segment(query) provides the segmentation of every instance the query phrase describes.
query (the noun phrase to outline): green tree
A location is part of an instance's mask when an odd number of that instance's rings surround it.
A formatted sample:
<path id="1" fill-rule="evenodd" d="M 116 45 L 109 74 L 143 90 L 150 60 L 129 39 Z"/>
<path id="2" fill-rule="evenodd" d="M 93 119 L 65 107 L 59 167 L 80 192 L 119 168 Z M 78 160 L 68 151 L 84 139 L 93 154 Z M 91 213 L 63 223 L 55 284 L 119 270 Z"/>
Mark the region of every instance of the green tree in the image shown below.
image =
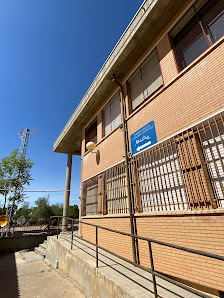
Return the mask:
<path id="1" fill-rule="evenodd" d="M 48 198 L 44 197 L 39 197 L 35 202 L 36 207 L 34 207 L 31 217 L 31 220 L 37 222 L 41 220 L 46 221 L 50 219 L 50 215 L 51 217 L 53 214 L 51 207 L 49 204 L 49 202 Z"/>
<path id="2" fill-rule="evenodd" d="M 63 214 L 63 204 L 58 204 L 58 203 L 56 204 L 52 204 L 51 207 L 52 212 L 54 216 L 62 216 Z"/>
<path id="3" fill-rule="evenodd" d="M 27 222 L 31 221 L 30 220 L 33 209 L 33 207 L 30 207 L 29 203 L 25 202 L 24 202 L 22 206 L 22 207 L 17 210 L 14 218 L 17 219 L 21 216 L 24 216 L 25 217 Z"/>
<path id="4" fill-rule="evenodd" d="M 34 164 L 30 159 L 26 159 L 23 155 L 19 154 L 18 149 L 12 151 L 9 156 L 1 159 L 0 164 L 0 192 L 4 197 L 4 205 L 3 209 L 5 210 L 7 201 L 12 202 L 16 205 L 24 200 L 25 197 L 24 188 L 25 185 L 29 185 L 32 179 L 30 171 Z"/>
<path id="5" fill-rule="evenodd" d="M 69 206 L 69 217 L 72 218 L 76 219 L 79 218 L 79 209 L 77 205 L 72 205 L 74 206 Z"/>

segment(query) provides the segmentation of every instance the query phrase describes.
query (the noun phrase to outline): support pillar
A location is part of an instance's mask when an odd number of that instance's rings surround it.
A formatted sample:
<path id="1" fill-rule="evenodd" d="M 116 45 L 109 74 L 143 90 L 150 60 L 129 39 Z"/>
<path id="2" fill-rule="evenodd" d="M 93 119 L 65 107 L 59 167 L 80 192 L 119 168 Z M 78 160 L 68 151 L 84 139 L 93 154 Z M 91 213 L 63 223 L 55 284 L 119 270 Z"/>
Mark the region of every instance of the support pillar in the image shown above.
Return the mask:
<path id="1" fill-rule="evenodd" d="M 64 216 L 68 217 L 69 213 L 69 208 L 70 192 L 71 178 L 72 160 L 72 154 L 70 153 L 68 153 L 67 162 L 66 174 L 65 187 L 64 201 L 63 212 L 63 216 Z M 68 220 L 64 218 L 63 217 L 62 224 L 62 230 L 65 230 L 65 232 L 68 228 Z"/>

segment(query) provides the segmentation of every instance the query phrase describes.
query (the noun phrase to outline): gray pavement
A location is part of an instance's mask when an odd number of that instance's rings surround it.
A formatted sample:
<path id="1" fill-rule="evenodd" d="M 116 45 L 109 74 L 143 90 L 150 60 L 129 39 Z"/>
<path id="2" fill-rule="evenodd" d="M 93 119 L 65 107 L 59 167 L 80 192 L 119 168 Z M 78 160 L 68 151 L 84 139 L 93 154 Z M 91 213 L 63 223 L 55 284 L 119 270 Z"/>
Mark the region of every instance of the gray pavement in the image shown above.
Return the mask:
<path id="1" fill-rule="evenodd" d="M 0 255 L 0 297 L 9 298 L 55 298 L 59 297 L 70 298 L 82 298 L 87 297 L 81 292 L 80 288 L 66 277 L 64 277 L 45 263 L 39 255 L 32 251 L 22 251 L 20 252 L 4 254 Z"/>

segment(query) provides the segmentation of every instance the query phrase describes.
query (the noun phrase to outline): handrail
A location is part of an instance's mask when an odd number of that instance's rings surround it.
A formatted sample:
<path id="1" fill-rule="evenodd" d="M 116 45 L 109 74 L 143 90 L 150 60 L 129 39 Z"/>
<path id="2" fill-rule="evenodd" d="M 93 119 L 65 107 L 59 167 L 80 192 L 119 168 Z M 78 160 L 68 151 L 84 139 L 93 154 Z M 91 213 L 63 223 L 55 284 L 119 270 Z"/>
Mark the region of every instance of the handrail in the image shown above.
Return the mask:
<path id="1" fill-rule="evenodd" d="M 81 221 L 78 222 L 88 225 L 93 226 L 116 233 L 127 236 L 133 237 L 136 239 L 138 239 L 152 242 L 158 244 L 176 249 L 182 250 L 184 251 L 193 253 L 209 257 L 224 261 L 224 256 L 222 256 L 205 252 L 198 250 L 193 249 L 168 243 L 150 238 L 146 237 L 139 236 L 123 232 L 107 228 L 101 226 L 83 222 Z"/>
<path id="2" fill-rule="evenodd" d="M 27 225 L 19 225 L 13 222 L 14 223 L 9 223 L 4 227 L 0 227 L 0 238 L 9 237 L 14 237 L 21 236 L 26 233 L 32 233 L 49 232 L 50 230 L 50 223 L 48 222 L 35 223 Z"/>
<path id="3" fill-rule="evenodd" d="M 99 254 L 98 250 L 99 248 L 123 260 L 152 274 L 153 285 L 154 289 L 154 296 L 157 298 L 158 296 L 157 292 L 157 288 L 155 276 L 159 277 L 169 282 L 181 287 L 186 290 L 191 292 L 201 297 L 207 298 L 211 297 L 190 287 L 181 283 L 181 282 L 174 280 L 154 270 L 153 255 L 151 245 L 151 243 L 155 243 L 161 245 L 184 251 L 219 260 L 224 261 L 224 257 L 216 254 L 209 253 L 199 250 L 197 250 L 161 241 L 145 237 L 135 235 L 115 230 L 97 225 L 70 218 L 65 216 L 51 216 L 51 218 L 57 218 L 57 230 L 59 227 L 59 219 L 65 218 L 66 219 L 72 221 L 73 227 L 75 222 L 77 224 L 79 223 L 95 227 L 96 229 L 96 242 L 95 244 L 83 238 L 81 239 L 85 241 L 96 246 L 96 268 L 98 268 L 98 261 L 99 263 L 98 254 Z M 131 237 L 137 239 L 143 240 L 148 242 L 149 253 L 150 257 L 151 269 L 145 267 L 130 260 L 120 256 L 117 254 L 103 247 L 99 246 L 98 241 L 98 230 L 100 229 L 105 230 L 122 235 Z M 72 227 L 71 246 L 71 250 L 73 246 L 73 241 L 74 237 L 81 238 L 73 234 L 73 229 Z M 57 233 L 57 240 L 58 238 L 58 231 Z"/>

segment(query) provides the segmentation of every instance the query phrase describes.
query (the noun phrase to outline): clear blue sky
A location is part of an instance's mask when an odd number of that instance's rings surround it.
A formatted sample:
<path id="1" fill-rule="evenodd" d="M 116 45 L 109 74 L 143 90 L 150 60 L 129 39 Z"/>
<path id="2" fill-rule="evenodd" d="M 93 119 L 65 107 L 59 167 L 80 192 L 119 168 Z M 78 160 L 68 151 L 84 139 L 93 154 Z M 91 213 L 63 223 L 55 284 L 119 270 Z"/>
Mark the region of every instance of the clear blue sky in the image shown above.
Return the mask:
<path id="1" fill-rule="evenodd" d="M 32 170 L 33 180 L 30 185 L 29 189 L 65 189 L 66 154 L 53 153 L 53 145 L 65 125 L 118 40 L 144 0 L 116 0 L 112 1 L 104 0 L 0 0 L 0 95 L 1 105 L 0 128 L 1 133 L 0 152 L 0 158 L 8 156 L 10 152 L 16 148 L 20 148 L 21 141 L 17 133 L 25 128 L 35 129 L 36 133 L 30 136 L 26 157 L 31 159 L 36 164 Z M 80 157 L 73 156 L 72 189 L 80 187 Z M 64 193 L 56 194 L 50 193 L 50 204 L 63 203 Z M 25 200 L 33 205 L 35 200 L 42 195 L 46 196 L 49 194 L 33 193 Z M 79 190 L 71 194 L 70 204 L 78 204 Z M 4 198 L 0 197 L 0 204 Z"/>

